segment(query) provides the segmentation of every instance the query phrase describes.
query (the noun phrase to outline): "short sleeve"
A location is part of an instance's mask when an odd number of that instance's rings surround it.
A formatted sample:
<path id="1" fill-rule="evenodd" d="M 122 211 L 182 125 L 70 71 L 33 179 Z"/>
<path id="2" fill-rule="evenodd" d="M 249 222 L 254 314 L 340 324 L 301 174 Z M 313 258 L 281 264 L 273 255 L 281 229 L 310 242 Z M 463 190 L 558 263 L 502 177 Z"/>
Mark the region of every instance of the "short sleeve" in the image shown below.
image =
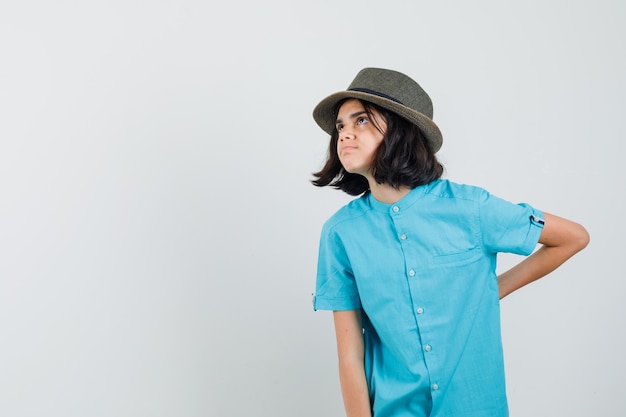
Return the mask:
<path id="1" fill-rule="evenodd" d="M 538 242 L 544 223 L 542 212 L 525 203 L 516 204 L 509 202 L 485 192 L 479 208 L 481 228 L 483 244 L 488 251 L 493 253 L 506 252 L 522 255 L 528 255 L 533 252 Z"/>
<path id="2" fill-rule="evenodd" d="M 316 287 L 316 292 L 313 299 L 313 306 L 315 310 L 351 310 L 360 308 L 361 304 L 356 284 L 345 248 L 336 232 L 325 226 L 322 231 L 319 248 Z"/>

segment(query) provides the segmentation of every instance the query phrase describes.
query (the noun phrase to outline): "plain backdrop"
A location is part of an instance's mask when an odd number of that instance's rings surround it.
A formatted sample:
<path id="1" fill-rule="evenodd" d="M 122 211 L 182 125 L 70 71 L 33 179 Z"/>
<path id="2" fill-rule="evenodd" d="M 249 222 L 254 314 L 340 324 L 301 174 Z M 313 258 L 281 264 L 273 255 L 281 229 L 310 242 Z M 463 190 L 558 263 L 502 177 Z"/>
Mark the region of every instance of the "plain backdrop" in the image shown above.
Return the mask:
<path id="1" fill-rule="evenodd" d="M 50 416 L 158 417 L 163 416 L 342 416 L 343 410 L 338 383 L 332 314 L 312 311 L 318 238 L 322 223 L 351 198 L 336 190 L 312 187 L 310 173 L 322 167 L 328 138 L 313 122 L 310 111 L 324 96 L 346 88 L 361 67 L 374 66 L 395 69 L 414 77 L 431 96 L 445 143 L 439 154 L 450 180 L 478 185 L 512 202 L 525 202 L 584 224 L 592 236 L 589 247 L 554 273 L 502 300 L 502 322 L 511 417 L 626 416 L 624 233 L 624 163 L 626 75 L 626 3 L 620 0 L 432 1 L 243 0 L 238 2 L 186 0 L 18 1 L 0 3 L 0 415 L 4 417 Z M 501 270 L 520 259 L 502 256 Z"/>

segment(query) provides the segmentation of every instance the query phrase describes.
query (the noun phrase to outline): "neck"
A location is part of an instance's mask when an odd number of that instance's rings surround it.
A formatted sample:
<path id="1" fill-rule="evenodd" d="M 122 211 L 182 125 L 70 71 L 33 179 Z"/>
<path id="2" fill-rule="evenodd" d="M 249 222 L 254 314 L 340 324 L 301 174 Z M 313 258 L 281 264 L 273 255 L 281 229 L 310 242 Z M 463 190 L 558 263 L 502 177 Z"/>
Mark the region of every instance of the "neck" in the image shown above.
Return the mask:
<path id="1" fill-rule="evenodd" d="M 376 200 L 387 204 L 391 204 L 395 203 L 401 199 L 409 193 L 411 189 L 409 187 L 403 186 L 397 189 L 387 184 L 379 184 L 372 180 L 369 180 L 370 190 L 373 196 Z"/>

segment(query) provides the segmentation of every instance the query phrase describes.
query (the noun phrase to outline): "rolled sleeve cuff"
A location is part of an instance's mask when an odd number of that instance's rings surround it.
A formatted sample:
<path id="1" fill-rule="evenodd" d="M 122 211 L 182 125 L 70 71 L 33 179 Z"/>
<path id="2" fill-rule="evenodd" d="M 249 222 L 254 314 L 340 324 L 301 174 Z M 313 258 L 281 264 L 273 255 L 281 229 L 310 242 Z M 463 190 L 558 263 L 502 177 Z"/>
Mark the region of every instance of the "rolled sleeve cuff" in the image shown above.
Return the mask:
<path id="1" fill-rule="evenodd" d="M 532 208 L 532 211 L 529 217 L 530 225 L 527 237 L 522 248 L 521 248 L 524 255 L 528 255 L 532 253 L 536 247 L 538 243 L 540 236 L 544 226 L 544 213 L 536 209 Z"/>
<path id="2" fill-rule="evenodd" d="M 360 299 L 358 295 L 347 297 L 329 297 L 321 295 L 313 295 L 313 307 L 315 311 L 320 310 L 334 310 L 336 311 L 353 310 L 361 308 L 361 304 Z"/>

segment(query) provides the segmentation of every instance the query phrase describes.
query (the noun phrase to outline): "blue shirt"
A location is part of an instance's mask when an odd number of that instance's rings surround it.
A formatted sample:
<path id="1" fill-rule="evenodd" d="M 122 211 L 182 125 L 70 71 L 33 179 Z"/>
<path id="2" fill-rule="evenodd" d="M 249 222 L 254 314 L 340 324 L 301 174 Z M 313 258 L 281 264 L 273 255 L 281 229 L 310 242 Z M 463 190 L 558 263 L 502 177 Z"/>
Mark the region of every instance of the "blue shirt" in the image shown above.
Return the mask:
<path id="1" fill-rule="evenodd" d="M 496 271 L 496 254 L 504 251 L 528 256 L 536 247 L 543 225 L 543 214 L 526 204 L 514 204 L 491 195 L 481 188 L 439 180 L 416 188 L 395 204 L 383 204 L 367 194 L 345 205 L 324 224 L 321 235 L 314 309 L 319 310 L 362 310 L 365 346 L 365 369 L 374 417 L 430 417 L 499 417 L 508 415 L 500 327 L 499 300 Z"/>

